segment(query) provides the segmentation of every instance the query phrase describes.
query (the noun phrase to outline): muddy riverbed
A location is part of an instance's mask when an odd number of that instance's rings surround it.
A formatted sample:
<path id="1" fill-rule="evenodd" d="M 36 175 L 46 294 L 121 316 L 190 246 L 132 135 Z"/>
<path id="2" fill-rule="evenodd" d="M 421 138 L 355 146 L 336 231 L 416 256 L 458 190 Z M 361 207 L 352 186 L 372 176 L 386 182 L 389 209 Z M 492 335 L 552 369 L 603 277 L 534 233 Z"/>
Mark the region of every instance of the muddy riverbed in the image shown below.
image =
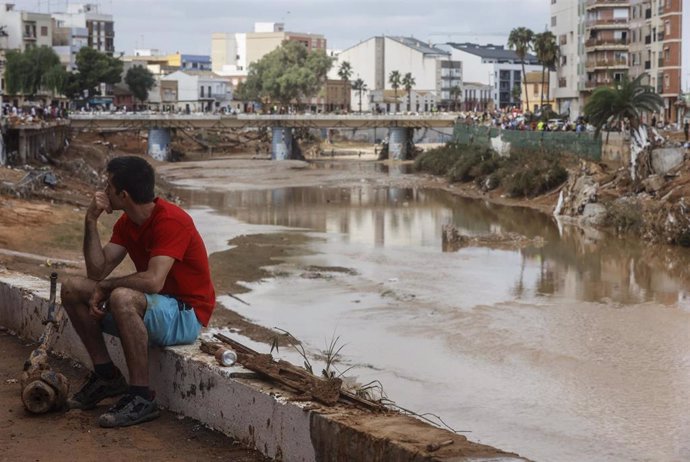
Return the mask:
<path id="1" fill-rule="evenodd" d="M 461 198 L 439 188 L 437 180 L 406 175 L 406 166 L 351 159 L 307 163 L 222 159 L 160 166 L 159 172 L 172 182 L 205 237 L 224 309 L 213 316 L 215 329 L 232 325 L 231 335 L 267 352 L 276 326 L 300 338 L 316 371 L 324 367 L 323 353 L 335 337 L 342 346 L 338 370 L 360 384 L 379 383 L 388 398 L 404 408 L 441 417 L 447 426 L 467 433 L 468 438 L 537 460 L 690 460 L 690 374 L 690 304 L 687 297 L 689 252 L 679 248 L 653 247 L 559 224 L 553 218 L 538 211 Z M 514 250 L 469 247 L 453 252 L 442 252 L 442 225 L 452 224 L 465 234 L 515 233 L 544 240 L 544 245 Z M 302 360 L 288 347 L 279 352 L 300 364 Z"/>

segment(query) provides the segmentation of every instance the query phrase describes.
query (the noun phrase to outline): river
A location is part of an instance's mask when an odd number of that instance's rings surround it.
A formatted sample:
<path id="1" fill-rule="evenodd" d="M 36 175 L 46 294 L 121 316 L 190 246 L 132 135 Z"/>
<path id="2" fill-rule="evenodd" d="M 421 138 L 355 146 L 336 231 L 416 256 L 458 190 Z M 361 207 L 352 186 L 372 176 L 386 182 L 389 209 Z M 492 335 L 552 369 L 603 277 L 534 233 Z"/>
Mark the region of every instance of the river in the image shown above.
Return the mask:
<path id="1" fill-rule="evenodd" d="M 539 461 L 690 461 L 690 299 L 688 293 L 690 254 L 684 249 L 645 245 L 557 223 L 552 217 L 526 208 L 508 207 L 455 196 L 444 190 L 424 188 L 400 167 L 353 160 L 322 161 L 297 169 L 263 163 L 261 168 L 224 161 L 170 168 L 177 190 L 200 228 L 210 253 L 228 249 L 227 240 L 243 234 L 282 232 L 302 233 L 310 237 L 302 255 L 275 261 L 275 277 L 245 284 L 251 291 L 241 295 L 248 305 L 221 294 L 219 302 L 258 324 L 287 330 L 303 342 L 313 363 L 322 367 L 316 356 L 337 336 L 342 347 L 339 369 L 360 383 L 379 381 L 388 397 L 404 408 L 441 417 L 450 428 L 463 431 L 468 438 Z M 543 247 L 508 251 L 475 246 L 448 253 L 441 250 L 441 227 L 452 222 L 465 234 L 478 235 L 496 232 L 514 232 L 546 240 Z"/>

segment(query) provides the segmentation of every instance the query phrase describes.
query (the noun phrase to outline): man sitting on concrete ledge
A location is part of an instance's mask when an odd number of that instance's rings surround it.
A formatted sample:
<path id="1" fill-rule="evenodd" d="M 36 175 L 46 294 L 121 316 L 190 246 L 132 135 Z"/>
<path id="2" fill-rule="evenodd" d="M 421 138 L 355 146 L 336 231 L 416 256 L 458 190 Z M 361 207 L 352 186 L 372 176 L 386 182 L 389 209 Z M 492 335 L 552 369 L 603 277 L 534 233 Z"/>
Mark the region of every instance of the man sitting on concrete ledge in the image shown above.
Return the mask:
<path id="1" fill-rule="evenodd" d="M 113 158 L 107 165 L 108 180 L 105 190 L 96 192 L 86 212 L 83 248 L 88 276 L 71 278 L 62 284 L 61 299 L 69 318 L 92 360 L 94 369 L 84 386 L 68 400 L 71 408 L 89 409 L 105 398 L 125 394 L 118 402 L 99 418 L 99 424 L 104 427 L 128 426 L 155 419 L 159 414 L 154 392 L 148 388 L 148 345 L 164 346 L 194 343 L 202 327 L 207 325 L 215 305 L 215 298 L 205 246 L 190 216 L 179 207 L 154 196 L 155 174 L 151 165 L 142 158 L 134 156 Z M 103 332 L 120 337 L 130 379 L 129 385 L 110 357 L 103 338 Z M 97 227 L 99 217 L 114 210 L 125 211 L 114 226 L 110 241 L 102 247 Z M 137 272 L 123 277 L 108 277 L 127 255 L 133 260 Z"/>

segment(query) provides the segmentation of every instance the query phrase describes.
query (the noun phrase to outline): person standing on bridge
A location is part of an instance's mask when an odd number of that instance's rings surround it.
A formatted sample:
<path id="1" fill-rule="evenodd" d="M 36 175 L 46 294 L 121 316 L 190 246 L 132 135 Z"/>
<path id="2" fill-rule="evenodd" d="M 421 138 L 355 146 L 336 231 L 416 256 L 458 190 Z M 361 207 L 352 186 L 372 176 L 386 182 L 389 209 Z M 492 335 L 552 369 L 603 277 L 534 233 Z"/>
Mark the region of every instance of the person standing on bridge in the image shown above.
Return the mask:
<path id="1" fill-rule="evenodd" d="M 113 158 L 107 165 L 107 185 L 104 191 L 96 192 L 86 212 L 83 248 L 86 265 L 86 277 L 72 277 L 63 283 L 61 293 L 62 302 L 72 324 L 89 354 L 95 368 L 85 383 L 68 401 L 70 408 L 90 409 L 106 398 L 124 394 L 120 400 L 98 419 L 99 424 L 104 427 L 128 426 L 155 419 L 159 414 L 154 392 L 149 389 L 148 364 L 148 345 L 163 346 L 194 343 L 203 325 L 207 325 L 215 305 L 215 292 L 211 280 L 206 248 L 190 216 L 179 207 L 154 196 L 155 173 L 150 164 L 142 158 L 133 155 Z M 129 385 L 110 357 L 103 338 L 103 332 L 120 337 L 130 379 Z M 124 211 L 115 224 L 109 242 L 102 246 L 98 232 L 98 221 L 104 211 L 109 214 L 114 210 Z M 108 277 L 127 255 L 133 260 L 137 272 L 121 277 Z"/>

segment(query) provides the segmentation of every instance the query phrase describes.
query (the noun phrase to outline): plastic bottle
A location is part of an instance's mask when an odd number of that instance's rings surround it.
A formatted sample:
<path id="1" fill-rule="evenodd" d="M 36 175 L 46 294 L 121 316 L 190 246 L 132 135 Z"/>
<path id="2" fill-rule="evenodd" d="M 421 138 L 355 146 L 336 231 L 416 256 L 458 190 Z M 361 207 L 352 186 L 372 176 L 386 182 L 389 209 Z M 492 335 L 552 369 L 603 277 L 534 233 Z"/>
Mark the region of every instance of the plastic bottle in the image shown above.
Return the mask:
<path id="1" fill-rule="evenodd" d="M 231 349 L 225 348 L 218 348 L 215 354 L 215 357 L 218 363 L 223 366 L 232 366 L 237 360 L 237 355 L 235 351 Z"/>

